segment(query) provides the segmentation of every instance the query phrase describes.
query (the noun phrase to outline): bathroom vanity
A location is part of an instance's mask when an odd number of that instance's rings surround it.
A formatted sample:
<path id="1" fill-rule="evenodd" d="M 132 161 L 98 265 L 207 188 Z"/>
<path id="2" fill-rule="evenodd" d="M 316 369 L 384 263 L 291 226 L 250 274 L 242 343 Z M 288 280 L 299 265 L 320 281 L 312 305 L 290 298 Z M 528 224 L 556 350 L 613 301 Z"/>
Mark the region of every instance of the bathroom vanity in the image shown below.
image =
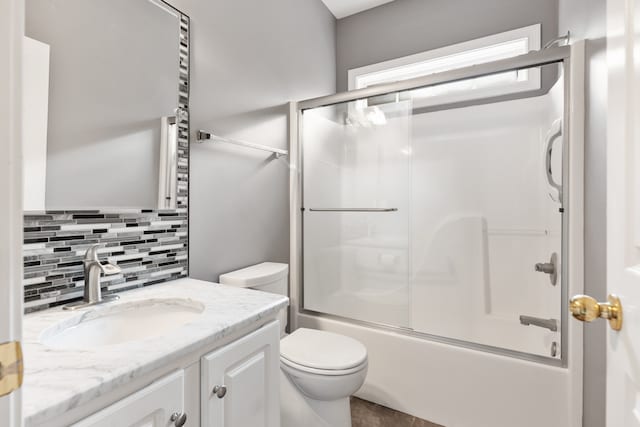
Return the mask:
<path id="1" fill-rule="evenodd" d="M 286 297 L 185 278 L 147 288 L 121 293 L 119 301 L 91 307 L 78 311 L 66 311 L 60 307 L 24 316 L 24 356 L 25 360 L 24 413 L 26 426 L 63 426 L 72 425 L 86 427 L 125 425 L 166 426 L 279 426 L 279 345 L 280 331 L 277 313 L 289 303 Z"/>

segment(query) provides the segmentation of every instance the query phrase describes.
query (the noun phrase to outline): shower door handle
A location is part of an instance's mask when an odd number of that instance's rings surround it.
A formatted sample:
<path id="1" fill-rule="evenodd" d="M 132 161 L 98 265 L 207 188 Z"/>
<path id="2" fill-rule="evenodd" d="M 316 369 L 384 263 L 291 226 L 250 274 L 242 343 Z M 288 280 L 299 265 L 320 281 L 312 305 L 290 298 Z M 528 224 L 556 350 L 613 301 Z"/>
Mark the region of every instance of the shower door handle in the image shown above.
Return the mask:
<path id="1" fill-rule="evenodd" d="M 562 185 L 556 183 L 553 177 L 553 172 L 551 163 L 553 151 L 553 145 L 556 139 L 562 135 L 562 119 L 558 119 L 553 122 L 549 131 L 546 137 L 546 153 L 545 170 L 548 184 L 558 192 L 558 202 L 562 204 L 563 193 L 562 195 Z"/>
<path id="2" fill-rule="evenodd" d="M 531 316 L 520 315 L 519 319 L 521 324 L 527 326 L 531 325 L 539 327 L 548 329 L 553 332 L 557 332 L 558 328 L 558 323 L 556 319 L 544 319 Z"/>
<path id="3" fill-rule="evenodd" d="M 314 212 L 394 212 L 398 211 L 398 208 L 310 208 L 309 211 Z"/>

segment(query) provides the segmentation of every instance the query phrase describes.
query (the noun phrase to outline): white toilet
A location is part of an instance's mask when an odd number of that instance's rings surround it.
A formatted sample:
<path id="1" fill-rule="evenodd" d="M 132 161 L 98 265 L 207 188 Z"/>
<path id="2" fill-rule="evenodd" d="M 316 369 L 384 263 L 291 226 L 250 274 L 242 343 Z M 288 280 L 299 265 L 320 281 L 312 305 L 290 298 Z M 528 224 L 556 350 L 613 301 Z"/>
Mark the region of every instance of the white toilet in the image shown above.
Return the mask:
<path id="1" fill-rule="evenodd" d="M 284 309 L 279 315 L 282 331 L 280 354 L 281 427 L 351 427 L 351 421 L 349 397 L 359 389 L 364 382 L 367 371 L 367 351 L 363 344 L 354 339 L 338 334 L 318 330 L 301 328 L 285 337 L 284 330 L 287 323 L 286 311 Z M 221 275 L 219 279 L 220 284 L 244 287 L 270 292 L 287 295 L 288 264 L 266 262 Z"/>

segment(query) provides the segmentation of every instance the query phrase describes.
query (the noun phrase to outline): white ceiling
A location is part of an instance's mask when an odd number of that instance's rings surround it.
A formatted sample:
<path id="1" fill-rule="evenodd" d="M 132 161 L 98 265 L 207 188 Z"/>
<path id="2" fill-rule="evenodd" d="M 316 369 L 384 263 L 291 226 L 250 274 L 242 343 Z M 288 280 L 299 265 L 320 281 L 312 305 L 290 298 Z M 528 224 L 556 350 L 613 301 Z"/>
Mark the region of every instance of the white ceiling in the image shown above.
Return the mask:
<path id="1" fill-rule="evenodd" d="M 322 0 L 327 7 L 337 19 L 340 19 L 383 4 L 388 3 L 395 0 Z"/>

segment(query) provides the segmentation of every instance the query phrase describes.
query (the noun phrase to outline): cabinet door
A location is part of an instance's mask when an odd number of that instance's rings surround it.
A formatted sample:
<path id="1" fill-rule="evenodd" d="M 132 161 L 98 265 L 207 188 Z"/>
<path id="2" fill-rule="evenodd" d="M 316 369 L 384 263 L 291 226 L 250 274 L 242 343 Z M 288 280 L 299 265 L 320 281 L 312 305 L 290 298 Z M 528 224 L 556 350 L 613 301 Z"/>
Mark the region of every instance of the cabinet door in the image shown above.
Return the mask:
<path id="1" fill-rule="evenodd" d="M 74 427 L 166 427 L 174 424 L 171 419 L 173 413 L 182 413 L 184 396 L 184 374 L 182 370 L 159 380 L 126 398 L 121 400 L 74 425 Z M 188 421 L 185 425 L 189 425 Z"/>
<path id="2" fill-rule="evenodd" d="M 280 427 L 279 398 L 279 350 L 280 328 L 277 320 L 254 332 L 202 358 L 201 422 L 203 427 Z M 213 393 L 216 386 L 225 388 L 226 392 Z"/>

